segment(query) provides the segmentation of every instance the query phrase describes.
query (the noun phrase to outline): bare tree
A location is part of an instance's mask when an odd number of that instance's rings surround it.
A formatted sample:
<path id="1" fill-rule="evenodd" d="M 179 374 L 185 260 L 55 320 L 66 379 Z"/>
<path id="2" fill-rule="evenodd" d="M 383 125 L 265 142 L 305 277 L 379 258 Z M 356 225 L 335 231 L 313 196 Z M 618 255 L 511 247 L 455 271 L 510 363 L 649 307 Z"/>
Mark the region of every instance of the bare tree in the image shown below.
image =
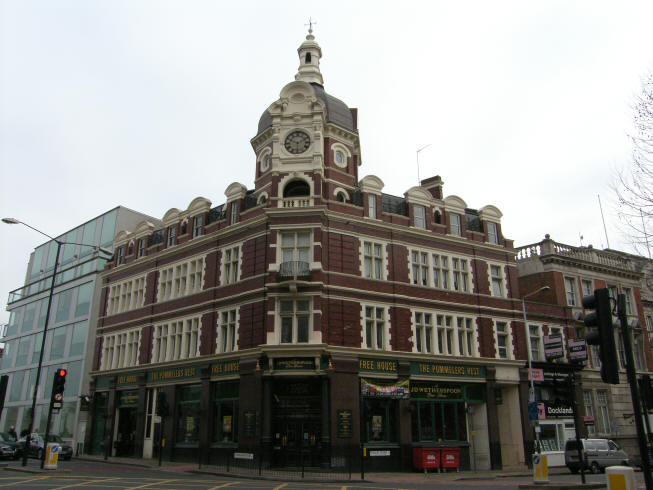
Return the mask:
<path id="1" fill-rule="evenodd" d="M 650 256 L 650 250 L 649 246 L 653 244 L 653 73 L 649 73 L 642 83 L 642 93 L 636 98 L 634 109 L 635 134 L 630 137 L 633 143 L 632 160 L 626 169 L 618 172 L 614 189 L 618 203 L 618 214 L 622 230 L 639 254 L 644 252 Z"/>

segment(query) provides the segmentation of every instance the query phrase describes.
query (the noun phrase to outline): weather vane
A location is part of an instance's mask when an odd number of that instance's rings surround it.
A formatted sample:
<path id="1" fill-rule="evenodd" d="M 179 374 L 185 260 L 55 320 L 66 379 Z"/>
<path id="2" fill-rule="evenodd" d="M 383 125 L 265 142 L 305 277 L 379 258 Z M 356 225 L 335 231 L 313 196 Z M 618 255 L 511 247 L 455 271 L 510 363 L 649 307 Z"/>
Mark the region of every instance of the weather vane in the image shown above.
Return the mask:
<path id="1" fill-rule="evenodd" d="M 307 24 L 305 24 L 305 26 L 309 26 L 309 34 L 312 34 L 313 30 L 312 26 L 318 22 L 314 21 L 313 21 L 311 17 L 309 17 L 309 23 Z"/>

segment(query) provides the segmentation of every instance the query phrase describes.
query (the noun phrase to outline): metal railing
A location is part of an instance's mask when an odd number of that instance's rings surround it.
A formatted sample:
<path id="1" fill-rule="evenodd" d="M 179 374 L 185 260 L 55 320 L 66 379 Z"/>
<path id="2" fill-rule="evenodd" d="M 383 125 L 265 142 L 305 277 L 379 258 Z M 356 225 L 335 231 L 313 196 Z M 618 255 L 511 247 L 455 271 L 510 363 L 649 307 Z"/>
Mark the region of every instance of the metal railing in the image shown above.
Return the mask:
<path id="1" fill-rule="evenodd" d="M 308 277 L 310 273 L 309 263 L 302 261 L 290 261 L 286 262 L 281 262 L 279 270 L 279 277 L 283 278 L 294 277 Z"/>

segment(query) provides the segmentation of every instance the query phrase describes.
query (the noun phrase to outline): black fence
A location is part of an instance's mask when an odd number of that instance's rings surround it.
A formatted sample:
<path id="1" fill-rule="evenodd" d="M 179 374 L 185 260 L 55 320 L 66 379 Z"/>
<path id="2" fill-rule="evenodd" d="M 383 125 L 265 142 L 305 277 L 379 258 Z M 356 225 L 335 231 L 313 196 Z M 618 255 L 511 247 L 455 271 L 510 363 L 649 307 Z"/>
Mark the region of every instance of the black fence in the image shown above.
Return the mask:
<path id="1" fill-rule="evenodd" d="M 326 480 L 347 481 L 352 479 L 352 468 L 360 469 L 360 464 L 356 464 L 354 458 L 360 458 L 359 452 L 348 449 L 339 450 L 331 448 L 318 452 L 307 450 L 290 451 L 285 449 L 272 449 L 266 452 L 260 449 L 248 450 L 228 448 L 212 448 L 207 463 L 200 463 L 199 468 L 205 470 L 212 470 L 220 473 L 238 476 L 263 477 L 272 479 L 297 480 Z M 360 475 L 356 474 L 357 480 Z"/>

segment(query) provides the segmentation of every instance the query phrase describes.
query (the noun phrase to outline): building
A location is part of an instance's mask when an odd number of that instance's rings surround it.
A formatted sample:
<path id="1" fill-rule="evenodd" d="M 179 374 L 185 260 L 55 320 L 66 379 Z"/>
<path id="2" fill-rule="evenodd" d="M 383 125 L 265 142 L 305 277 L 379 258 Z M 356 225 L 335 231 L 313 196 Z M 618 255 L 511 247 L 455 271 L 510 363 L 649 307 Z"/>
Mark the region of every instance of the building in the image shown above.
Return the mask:
<path id="1" fill-rule="evenodd" d="M 92 429 L 86 433 L 89 452 L 149 458 L 157 455 L 157 437 L 164 436 L 163 459 L 216 461 L 217 455 L 238 451 L 255 451 L 267 465 L 293 466 L 303 454 L 310 465 L 331 466 L 350 454 L 358 465 L 360 447 L 377 450 L 369 468 L 409 469 L 414 447 L 460 447 L 462 468 L 510 468 L 524 463 L 520 406 L 520 373 L 526 355 L 513 244 L 502 235 L 500 210 L 491 205 L 472 210 L 459 196 L 444 196 L 441 177 L 427 178 L 400 197 L 384 193 L 382 179 L 371 174 L 359 179 L 361 152 L 356 110 L 326 92 L 319 66 L 322 51 L 310 32 L 298 50 L 299 72 L 261 116 L 252 141 L 254 188 L 234 183 L 225 189 L 226 201 L 218 206 L 199 196 L 185 210 L 171 209 L 162 217 L 163 227 L 145 223 L 118 231 L 115 259 L 102 274 L 102 290 L 92 377 Z M 156 404 L 165 400 L 170 415 L 158 417 Z"/>
<path id="2" fill-rule="evenodd" d="M 541 426 L 541 438 L 544 451 L 549 454 L 549 465 L 564 465 L 564 444 L 567 439 L 574 437 L 577 424 L 581 436 L 604 437 L 615 440 L 631 455 L 639 454 L 630 388 L 626 378 L 623 336 L 620 328 L 615 327 L 615 339 L 621 369 L 619 375 L 621 383 L 615 385 L 602 383 L 600 372 L 600 363 L 597 347 L 591 346 L 587 362 L 573 362 L 569 357 L 567 346 L 569 339 L 584 338 L 586 331 L 584 324 L 576 319 L 583 312 L 582 297 L 593 294 L 595 289 L 608 288 L 612 298 L 625 293 L 629 323 L 638 322 L 632 333 L 633 353 L 637 372 L 653 371 L 649 332 L 642 299 L 643 288 L 648 294 L 643 269 L 644 259 L 613 250 L 598 250 L 591 247 L 576 247 L 555 242 L 548 235 L 542 242 L 517 248 L 517 265 L 522 296 L 548 285 L 550 290 L 541 292 L 527 300 L 529 343 L 537 376 L 535 383 L 537 400 L 544 406 L 537 425 Z M 561 333 L 563 337 L 562 357 L 554 360 L 546 360 L 545 336 Z M 529 423 L 525 397 L 521 408 L 527 451 L 531 449 L 534 435 Z M 578 404 L 578 417 L 574 420 L 572 402 L 575 398 Z"/>
<path id="3" fill-rule="evenodd" d="M 57 237 L 58 241 L 92 245 L 87 247 L 79 245 L 62 245 L 47 332 L 33 428 L 45 432 L 54 373 L 57 368 L 67 368 L 67 373 L 63 407 L 58 414 L 53 414 L 50 431 L 75 444 L 84 441 L 88 407 L 81 403 L 80 395 L 88 393 L 88 378 L 92 357 L 87 355 L 87 344 L 93 345 L 97 314 L 92 308 L 98 274 L 104 268 L 106 260 L 94 252 L 94 245 L 113 250 L 113 240 L 116 230 L 132 226 L 148 217 L 123 207 L 117 207 Z M 47 311 L 48 301 L 57 248 L 56 242 L 50 241 L 38 247 L 30 254 L 24 286 L 9 293 L 7 309 L 10 313 L 10 319 L 2 334 L 6 354 L 0 359 L 0 374 L 9 376 L 4 408 L 0 422 L 3 431 L 14 425 L 18 432 L 28 427 Z"/>

